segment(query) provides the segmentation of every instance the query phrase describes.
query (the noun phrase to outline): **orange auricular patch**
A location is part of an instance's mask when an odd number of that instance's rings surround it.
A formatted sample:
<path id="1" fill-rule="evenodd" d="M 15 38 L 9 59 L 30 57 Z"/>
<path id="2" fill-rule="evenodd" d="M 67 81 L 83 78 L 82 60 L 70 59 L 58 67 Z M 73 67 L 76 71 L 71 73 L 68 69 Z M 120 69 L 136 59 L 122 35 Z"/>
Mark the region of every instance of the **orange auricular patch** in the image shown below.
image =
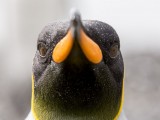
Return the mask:
<path id="1" fill-rule="evenodd" d="M 52 57 L 55 62 L 60 63 L 64 61 L 66 59 L 70 52 L 72 48 L 73 44 L 73 38 L 70 30 L 65 37 L 56 45 L 53 51 Z"/>
<path id="2" fill-rule="evenodd" d="M 85 34 L 83 30 L 81 28 L 80 33 L 80 39 L 79 43 L 83 52 L 89 61 L 94 63 L 96 64 L 100 62 L 101 62 L 102 58 L 102 52 L 99 46 Z"/>
<path id="3" fill-rule="evenodd" d="M 86 35 L 82 29 L 80 29 L 80 37 L 78 41 L 82 50 L 86 57 L 89 61 L 96 64 L 100 62 L 101 62 L 102 58 L 102 52 L 99 46 L 91 39 Z M 55 62 L 60 63 L 64 61 L 66 59 L 70 52 L 72 48 L 74 40 L 73 36 L 70 30 L 69 30 L 66 36 L 61 40 L 60 41 L 55 47 L 52 54 L 52 57 Z"/>

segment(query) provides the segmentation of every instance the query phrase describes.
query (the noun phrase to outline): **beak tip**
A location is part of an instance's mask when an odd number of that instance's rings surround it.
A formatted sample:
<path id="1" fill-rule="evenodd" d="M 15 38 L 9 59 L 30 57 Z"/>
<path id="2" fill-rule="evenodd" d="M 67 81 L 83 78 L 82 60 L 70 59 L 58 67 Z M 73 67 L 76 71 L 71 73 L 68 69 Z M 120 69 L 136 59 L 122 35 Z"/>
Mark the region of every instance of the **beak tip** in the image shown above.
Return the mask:
<path id="1" fill-rule="evenodd" d="M 79 11 L 76 9 L 75 8 L 71 9 L 71 13 L 70 11 L 71 17 L 71 25 L 77 26 L 76 25 L 80 23 L 81 23 L 81 17 Z"/>

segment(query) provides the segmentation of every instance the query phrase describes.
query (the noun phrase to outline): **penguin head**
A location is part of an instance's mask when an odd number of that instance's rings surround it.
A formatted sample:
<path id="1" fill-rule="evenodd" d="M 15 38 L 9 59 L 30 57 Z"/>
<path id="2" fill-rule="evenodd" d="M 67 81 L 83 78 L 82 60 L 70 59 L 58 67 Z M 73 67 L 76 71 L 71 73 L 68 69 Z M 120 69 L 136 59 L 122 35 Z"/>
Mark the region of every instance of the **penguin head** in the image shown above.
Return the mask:
<path id="1" fill-rule="evenodd" d="M 106 119 L 115 119 L 121 109 L 123 89 L 123 79 L 124 69 L 122 56 L 120 50 L 120 43 L 119 38 L 115 30 L 109 25 L 105 23 L 99 21 L 91 20 L 81 20 L 80 14 L 76 11 L 72 16 L 70 22 L 56 22 L 48 25 L 44 27 L 38 38 L 37 45 L 37 50 L 34 59 L 33 66 L 32 109 L 35 117 L 39 120 L 63 119 L 70 120 L 77 118 L 86 119 L 97 119 L 101 120 Z"/>

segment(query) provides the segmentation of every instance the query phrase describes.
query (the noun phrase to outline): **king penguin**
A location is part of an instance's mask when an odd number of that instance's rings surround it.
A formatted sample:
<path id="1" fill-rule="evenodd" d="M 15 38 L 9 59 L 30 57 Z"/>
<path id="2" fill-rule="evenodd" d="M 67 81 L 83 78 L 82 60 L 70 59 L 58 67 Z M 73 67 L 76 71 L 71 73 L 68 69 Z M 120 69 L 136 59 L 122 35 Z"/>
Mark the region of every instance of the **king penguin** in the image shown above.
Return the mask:
<path id="1" fill-rule="evenodd" d="M 55 22 L 44 27 L 42 31 L 39 35 L 37 43 L 37 48 L 33 63 L 32 88 L 31 111 L 26 119 L 27 120 L 126 120 L 124 113 L 122 109 L 123 105 L 124 91 L 124 65 L 122 55 L 120 49 L 120 41 L 118 35 L 114 29 L 109 25 L 103 22 L 95 20 L 81 20 L 81 17 L 78 11 L 75 11 L 71 16 L 70 21 L 66 22 Z"/>

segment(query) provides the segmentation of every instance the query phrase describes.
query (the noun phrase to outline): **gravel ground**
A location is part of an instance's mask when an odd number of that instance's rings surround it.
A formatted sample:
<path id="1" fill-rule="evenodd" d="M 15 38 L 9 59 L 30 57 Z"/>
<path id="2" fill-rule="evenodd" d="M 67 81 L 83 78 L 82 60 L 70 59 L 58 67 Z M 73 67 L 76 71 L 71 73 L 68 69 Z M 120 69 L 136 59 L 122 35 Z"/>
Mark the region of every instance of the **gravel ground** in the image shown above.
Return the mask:
<path id="1" fill-rule="evenodd" d="M 125 101 L 124 108 L 127 116 L 129 120 L 159 120 L 160 118 L 159 112 L 160 110 L 160 69 L 160 53 L 159 55 L 155 55 L 151 53 L 139 53 L 137 54 L 131 54 L 127 55 L 124 57 L 126 73 L 125 86 Z M 13 83 L 11 78 L 6 75 L 8 79 L 3 78 L 0 82 L 0 92 L 1 96 L 0 103 L 0 120 L 23 120 L 26 115 L 28 114 L 30 107 L 30 95 L 31 83 L 29 73 L 27 73 L 29 77 L 22 81 L 21 80 L 22 78 L 17 77 L 17 83 Z M 10 79 L 10 82 L 6 81 Z M 16 87 L 12 87 L 16 85 Z"/>

